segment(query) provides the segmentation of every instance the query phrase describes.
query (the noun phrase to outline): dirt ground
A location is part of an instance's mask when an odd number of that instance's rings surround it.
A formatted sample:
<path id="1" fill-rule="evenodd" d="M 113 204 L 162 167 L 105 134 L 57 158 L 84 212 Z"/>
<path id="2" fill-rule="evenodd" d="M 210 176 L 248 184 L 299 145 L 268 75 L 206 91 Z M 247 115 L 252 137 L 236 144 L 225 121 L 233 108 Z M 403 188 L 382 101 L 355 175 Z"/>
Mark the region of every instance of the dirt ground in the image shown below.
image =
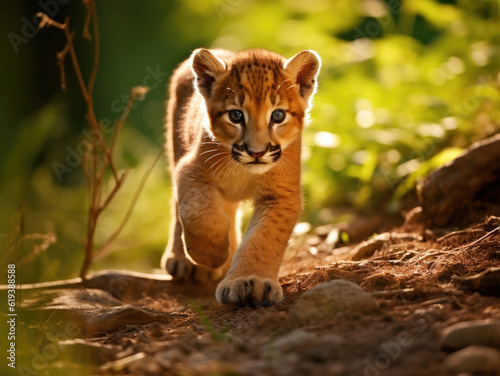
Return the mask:
<path id="1" fill-rule="evenodd" d="M 417 208 L 408 214 L 404 225 L 360 243 L 347 246 L 340 245 L 344 229 L 331 225 L 314 229 L 295 240 L 295 246 L 283 264 L 281 281 L 285 296 L 283 303 L 270 307 L 243 307 L 221 306 L 214 299 L 215 285 L 181 285 L 161 277 L 111 272 L 98 275 L 83 283 L 77 279 L 47 288 L 24 289 L 23 307 L 33 314 L 33 325 L 27 325 L 26 336 L 41 338 L 37 333 L 43 332 L 45 339 L 34 341 L 33 346 L 46 361 L 38 364 L 30 356 L 25 366 L 41 374 L 70 374 L 113 375 L 442 375 L 451 374 L 444 365 L 449 354 L 441 345 L 443 329 L 455 323 L 481 319 L 500 319 L 500 268 L 500 217 L 489 217 L 463 227 L 437 231 L 425 230 L 421 222 L 421 214 Z M 306 325 L 299 325 L 290 318 L 289 308 L 304 292 L 321 283 L 335 279 L 346 279 L 360 286 L 376 300 L 379 309 L 371 312 L 343 312 Z M 56 344 L 56 356 L 43 355 L 50 344 Z M 291 336 L 289 342 L 278 340 L 285 335 Z"/>

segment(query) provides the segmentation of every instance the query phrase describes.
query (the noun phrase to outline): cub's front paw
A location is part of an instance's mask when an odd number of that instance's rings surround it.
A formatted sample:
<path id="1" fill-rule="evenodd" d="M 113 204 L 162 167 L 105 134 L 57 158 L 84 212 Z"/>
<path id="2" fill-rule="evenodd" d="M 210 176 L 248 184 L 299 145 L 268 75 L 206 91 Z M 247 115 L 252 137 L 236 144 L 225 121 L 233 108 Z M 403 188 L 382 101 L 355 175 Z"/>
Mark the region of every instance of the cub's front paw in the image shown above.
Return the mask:
<path id="1" fill-rule="evenodd" d="M 223 267 L 215 269 L 210 269 L 201 265 L 194 265 L 191 261 L 184 257 L 173 257 L 166 260 L 166 271 L 172 276 L 174 280 L 184 281 L 188 282 L 191 281 L 200 282 L 220 280 L 225 274 L 225 270 Z"/>
<path id="2" fill-rule="evenodd" d="M 278 282 L 270 279 L 253 275 L 232 279 L 224 279 L 218 286 L 216 292 L 217 301 L 222 304 L 236 303 L 242 305 L 269 306 L 280 302 L 283 298 L 282 288 Z"/>

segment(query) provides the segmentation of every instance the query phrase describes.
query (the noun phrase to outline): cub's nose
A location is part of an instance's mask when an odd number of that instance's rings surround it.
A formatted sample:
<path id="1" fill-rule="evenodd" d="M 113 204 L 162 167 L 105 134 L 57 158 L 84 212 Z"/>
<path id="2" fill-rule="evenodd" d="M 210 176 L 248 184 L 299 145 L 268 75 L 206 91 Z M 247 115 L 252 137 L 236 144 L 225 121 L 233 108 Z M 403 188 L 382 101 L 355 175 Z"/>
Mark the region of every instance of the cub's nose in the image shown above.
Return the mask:
<path id="1" fill-rule="evenodd" d="M 248 151 L 248 154 L 252 157 L 256 158 L 257 159 L 261 157 L 265 154 L 267 150 L 266 150 L 262 152 L 259 152 L 255 153 L 257 152 Z"/>
<path id="2" fill-rule="evenodd" d="M 261 152 L 258 152 L 250 151 L 247 146 L 246 149 L 246 153 L 247 151 L 248 155 L 256 159 L 260 158 L 261 157 L 267 152 L 268 148 Z"/>

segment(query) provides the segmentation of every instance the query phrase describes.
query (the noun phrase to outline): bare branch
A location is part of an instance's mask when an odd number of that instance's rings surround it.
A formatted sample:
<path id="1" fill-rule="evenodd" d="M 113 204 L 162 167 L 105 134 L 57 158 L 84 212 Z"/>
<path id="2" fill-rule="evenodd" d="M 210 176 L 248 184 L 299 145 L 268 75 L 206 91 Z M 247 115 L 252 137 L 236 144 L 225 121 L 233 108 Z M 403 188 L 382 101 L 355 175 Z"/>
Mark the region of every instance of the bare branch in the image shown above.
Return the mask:
<path id="1" fill-rule="evenodd" d="M 89 28 L 92 14 L 90 1 L 86 0 L 82 1 L 87 10 L 87 12 L 84 23 L 83 30 L 83 36 L 87 41 L 91 41 L 92 40 L 92 36 L 89 32 Z"/>
<path id="2" fill-rule="evenodd" d="M 149 90 L 149 88 L 142 86 L 136 86 L 131 89 L 128 101 L 127 102 L 126 107 L 123 112 L 121 116 L 115 123 L 115 132 L 114 132 L 110 147 L 110 152 L 113 153 L 116 141 L 121 130 L 131 110 L 133 105 L 137 99 L 142 101 Z"/>
<path id="3" fill-rule="evenodd" d="M 39 30 L 45 27 L 55 27 L 60 29 L 63 30 L 67 27 L 67 23 L 63 24 L 57 22 L 50 18 L 47 14 L 40 12 L 38 12 L 35 16 L 40 18 L 40 22 L 38 26 Z"/>
<path id="4" fill-rule="evenodd" d="M 93 66 L 90 78 L 88 83 L 87 90 L 88 90 L 91 102 L 90 104 L 93 105 L 93 90 L 98 70 L 99 65 L 100 47 L 100 41 L 98 25 L 96 9 L 95 2 L 94 0 L 85 0 L 84 3 L 88 10 L 91 15 L 93 26 L 94 48 L 94 53 Z M 88 33 L 88 24 L 87 26 L 87 35 Z"/>
<path id="5" fill-rule="evenodd" d="M 154 160 L 148 168 L 144 173 L 139 184 L 127 211 L 125 216 L 120 224 L 117 228 L 110 236 L 101 246 L 101 247 L 94 252 L 94 255 L 98 256 L 102 252 L 112 243 L 121 232 L 125 226 L 129 219 L 138 200 L 138 198 L 146 182 L 152 171 L 159 159 L 163 155 L 163 151 L 161 151 Z"/>
<path id="6" fill-rule="evenodd" d="M 126 107 L 120 118 L 115 122 L 116 126 L 108 147 L 101 131 L 94 111 L 93 92 L 99 66 L 100 46 L 100 41 L 95 0 L 81 0 L 88 11 L 84 23 L 83 32 L 84 38 L 90 41 L 93 39 L 94 47 L 93 65 L 89 80 L 85 83 L 76 54 L 73 42 L 74 34 L 69 31 L 69 18 L 62 24 L 55 21 L 43 13 L 36 14 L 40 19 L 39 28 L 50 27 L 55 27 L 63 31 L 66 39 L 66 43 L 63 50 L 56 54 L 61 78 L 61 89 L 66 90 L 65 58 L 69 55 L 87 108 L 87 120 L 89 128 L 96 131 L 99 139 L 96 143 L 92 143 L 89 149 L 83 154 L 83 171 L 88 187 L 88 211 L 87 234 L 84 241 L 85 251 L 85 257 L 80 273 L 80 277 L 84 279 L 96 253 L 94 245 L 94 241 L 97 224 L 101 214 L 108 206 L 123 185 L 128 174 L 127 170 L 119 176 L 113 157 L 114 148 L 118 137 L 130 112 L 136 100 L 142 100 L 149 89 L 142 86 L 132 88 Z M 131 215 L 134 206 L 145 182 L 158 158 L 154 162 L 146 172 L 142 179 L 131 204 L 123 220 L 115 231 L 98 250 L 99 253 L 110 244 L 122 230 Z M 103 189 L 106 172 L 110 168 L 114 178 L 114 185 L 103 200 Z M 89 29 L 91 21 L 93 26 L 92 35 L 90 34 Z"/>
<path id="7" fill-rule="evenodd" d="M 99 210 L 101 211 L 105 209 L 109 204 L 112 200 L 120 188 L 123 184 L 125 180 L 128 175 L 129 171 L 128 170 L 123 173 L 122 174 L 118 181 L 109 193 L 104 202 L 99 206 Z"/>

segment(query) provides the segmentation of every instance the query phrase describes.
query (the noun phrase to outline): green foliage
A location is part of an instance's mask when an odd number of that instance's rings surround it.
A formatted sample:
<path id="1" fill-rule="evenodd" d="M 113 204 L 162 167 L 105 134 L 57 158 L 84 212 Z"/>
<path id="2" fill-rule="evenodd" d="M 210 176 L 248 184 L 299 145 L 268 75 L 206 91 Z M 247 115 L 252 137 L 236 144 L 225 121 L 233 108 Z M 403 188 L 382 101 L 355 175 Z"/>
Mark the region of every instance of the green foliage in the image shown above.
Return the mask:
<path id="1" fill-rule="evenodd" d="M 394 202 L 411 189 L 416 181 L 456 153 L 454 147 L 465 148 L 472 142 L 498 132 L 500 109 L 498 78 L 500 55 L 499 1 L 375 0 L 216 0 L 158 1 L 148 2 L 101 2 L 97 4 L 101 30 L 101 66 L 97 77 L 95 102 L 98 119 L 114 119 L 123 105 L 122 97 L 132 86 L 146 84 L 152 87 L 146 98 L 134 108 L 120 137 L 119 168 L 131 170 L 127 183 L 103 218 L 96 241 L 102 241 L 119 224 L 143 172 L 162 148 L 165 89 L 169 73 L 198 46 L 219 47 L 235 50 L 256 47 L 271 49 L 289 57 L 303 49 L 314 49 L 321 55 L 323 64 L 312 114 L 313 121 L 304 134 L 304 187 L 306 199 L 305 220 L 316 223 L 334 221 L 333 211 L 322 209 L 350 205 L 359 210 L 383 210 L 392 197 Z M 55 233 L 57 241 L 45 248 L 36 246 L 40 241 L 26 241 L 23 250 L 25 282 L 74 276 L 82 259 L 81 239 L 85 232 L 87 200 L 85 182 L 78 162 L 60 181 L 54 169 L 54 162 L 65 164 L 69 148 L 77 150 L 85 125 L 82 103 L 71 70 L 67 67 L 68 93 L 53 96 L 41 74 L 35 77 L 42 100 L 35 107 L 20 88 L 34 88 L 32 71 L 42 63 L 30 56 L 40 50 L 41 31 L 25 45 L 17 55 L 10 49 L 3 52 L 2 69 L 16 73 L 2 89 L 1 115 L 10 125 L 1 129 L 2 177 L 0 184 L 3 212 L 0 232 L 6 235 L 15 224 L 13 215 L 21 207 L 25 214 L 25 235 Z M 112 251 L 96 262 L 93 270 L 114 267 L 149 271 L 157 266 L 168 236 L 170 182 L 163 162 L 156 167 L 146 185 L 130 221 L 114 245 Z M 92 56 L 80 34 L 83 9 L 76 1 L 69 10 L 73 12 L 71 27 L 76 30 L 75 45 L 80 54 L 84 73 L 90 70 Z M 43 50 L 46 74 L 57 80 L 58 74 L 53 54 L 64 47 L 62 43 Z M 20 26 L 6 19 L 15 32 Z M 27 74 L 18 74 L 22 66 Z"/>

